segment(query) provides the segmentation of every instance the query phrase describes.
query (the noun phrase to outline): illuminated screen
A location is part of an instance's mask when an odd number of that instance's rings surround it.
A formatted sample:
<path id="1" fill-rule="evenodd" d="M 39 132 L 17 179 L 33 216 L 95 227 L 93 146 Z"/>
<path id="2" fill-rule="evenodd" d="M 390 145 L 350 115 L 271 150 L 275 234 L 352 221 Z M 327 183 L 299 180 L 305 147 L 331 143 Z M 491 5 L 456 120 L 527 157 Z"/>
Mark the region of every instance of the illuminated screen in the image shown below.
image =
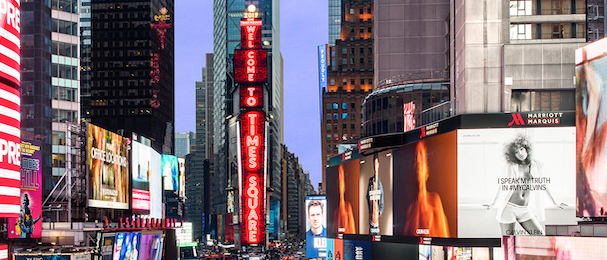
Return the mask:
<path id="1" fill-rule="evenodd" d="M 267 49 L 256 49 L 254 50 L 235 50 L 234 65 L 235 81 L 244 83 L 265 82 L 267 81 Z"/>
<path id="2" fill-rule="evenodd" d="M 179 178 L 179 191 L 180 197 L 185 197 L 185 159 L 183 158 L 178 158 Z"/>
<path id="3" fill-rule="evenodd" d="M 604 98 L 607 92 L 607 74 L 604 70 L 607 66 L 607 39 L 602 39 L 577 50 L 575 55 L 576 65 L 576 113 L 577 141 L 576 145 L 577 193 L 577 217 L 603 217 L 607 215 L 607 159 L 607 130 L 607 100 Z"/>
<path id="4" fill-rule="evenodd" d="M 132 209 L 148 211 L 150 210 L 150 180 L 152 176 L 152 162 L 151 153 L 153 149 L 138 142 L 134 141 L 132 144 L 132 155 L 131 168 L 132 176 Z"/>
<path id="5" fill-rule="evenodd" d="M 241 29 L 241 49 L 258 49 L 262 48 L 261 43 L 262 43 L 261 38 L 261 32 L 262 20 L 255 18 L 249 18 L 245 19 L 241 19 L 240 23 Z"/>
<path id="6" fill-rule="evenodd" d="M 141 234 L 141 245 L 139 249 L 139 260 L 152 259 L 161 259 L 156 257 L 161 257 L 162 251 L 162 234 Z"/>
<path id="7" fill-rule="evenodd" d="M 530 259 L 542 260 L 559 259 L 576 259 L 595 260 L 604 259 L 607 254 L 607 248 L 604 243 L 607 243 L 607 239 L 603 237 L 578 237 L 556 236 L 510 236 L 508 237 L 503 237 L 502 242 L 503 255 L 505 260 Z"/>
<path id="8" fill-rule="evenodd" d="M 116 233 L 102 233 L 102 238 L 100 242 L 100 249 L 101 259 L 104 260 L 112 260 L 113 258 L 114 241 L 116 237 Z"/>
<path id="9" fill-rule="evenodd" d="M 4 244 L 0 244 L 0 260 L 8 260 L 8 245 Z"/>
<path id="10" fill-rule="evenodd" d="M 327 209 L 326 204 L 326 196 L 307 196 L 306 201 L 306 239 L 306 254 L 307 258 L 321 258 L 326 257 L 326 214 Z"/>
<path id="11" fill-rule="evenodd" d="M 141 238 L 141 233 L 117 233 L 115 241 L 113 259 L 116 260 L 132 260 L 139 259 L 140 252 Z"/>
<path id="12" fill-rule="evenodd" d="M 241 86 L 240 91 L 240 106 L 244 108 L 246 107 L 249 108 L 259 108 L 263 107 L 263 90 L 261 86 Z"/>
<path id="13" fill-rule="evenodd" d="M 150 149 L 151 167 L 149 184 L 150 186 L 150 217 L 155 218 L 162 218 L 162 193 L 163 189 L 162 184 L 162 169 L 161 165 L 162 157 L 159 153 L 152 149 L 151 151 Z"/>
<path id="14" fill-rule="evenodd" d="M 385 151 L 360 159 L 359 198 L 359 230 L 358 234 L 385 235 L 393 235 L 393 230 L 392 175 L 392 151 Z"/>
<path id="15" fill-rule="evenodd" d="M 178 191 L 179 187 L 179 174 L 178 161 L 176 156 L 172 155 L 167 155 L 163 154 L 162 156 L 161 163 L 162 175 L 164 179 L 164 190 L 173 191 Z"/>
<path id="16" fill-rule="evenodd" d="M 277 239 L 279 235 L 280 229 L 280 201 L 276 201 L 272 200 L 274 201 L 270 201 L 270 211 L 269 215 L 270 221 L 268 229 L 268 233 L 269 239 Z"/>
<path id="17" fill-rule="evenodd" d="M 42 229 L 41 217 L 42 207 L 42 176 L 41 161 L 42 157 L 40 149 L 40 142 L 30 141 L 21 141 L 21 204 L 22 210 L 18 218 L 8 218 L 8 224 L 9 238 L 40 238 Z"/>
<path id="18" fill-rule="evenodd" d="M 128 148 L 131 140 L 94 125 L 88 123 L 88 131 L 87 148 L 88 154 L 87 159 L 91 189 L 90 189 L 88 202 L 90 207 L 124 209 L 128 209 L 129 205 L 128 190 L 130 184 L 128 168 L 129 158 Z"/>
<path id="19" fill-rule="evenodd" d="M 456 162 L 456 133 L 453 131 L 428 138 L 409 144 L 393 150 L 394 164 L 394 184 L 399 186 L 394 189 L 393 197 L 395 202 L 394 209 L 394 235 L 401 236 L 457 237 L 457 217 Z"/>
<path id="20" fill-rule="evenodd" d="M 458 235 L 463 238 L 498 238 L 504 235 L 544 235 L 545 225 L 564 225 L 575 224 L 575 127 L 536 127 L 527 128 L 461 129 L 457 131 L 458 155 Z M 523 223 L 527 228 L 522 228 Z"/>
<path id="21" fill-rule="evenodd" d="M 329 217 L 327 235 L 335 238 L 337 233 L 358 234 L 359 212 L 359 191 L 360 165 L 360 159 L 355 159 L 336 166 L 327 168 L 326 175 L 327 187 L 337 187 L 326 190 L 327 198 L 330 203 L 327 206 L 328 219 Z"/>

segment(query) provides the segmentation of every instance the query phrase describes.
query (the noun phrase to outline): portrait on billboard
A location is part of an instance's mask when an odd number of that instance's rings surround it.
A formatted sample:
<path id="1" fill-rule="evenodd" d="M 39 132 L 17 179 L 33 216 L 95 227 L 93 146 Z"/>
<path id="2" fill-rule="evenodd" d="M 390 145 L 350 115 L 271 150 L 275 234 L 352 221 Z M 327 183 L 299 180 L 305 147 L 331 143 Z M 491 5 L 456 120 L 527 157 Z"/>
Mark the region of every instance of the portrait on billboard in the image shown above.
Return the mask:
<path id="1" fill-rule="evenodd" d="M 178 191 L 179 187 L 179 174 L 178 161 L 176 156 L 163 154 L 162 156 L 161 163 L 162 174 L 164 179 L 164 190 L 173 191 Z"/>
<path id="2" fill-rule="evenodd" d="M 41 146 L 40 142 L 30 141 L 21 141 L 20 192 L 20 212 L 18 218 L 8 218 L 8 238 L 40 238 L 42 229 L 41 224 L 42 200 L 42 187 L 41 152 L 40 150 Z"/>
<path id="3" fill-rule="evenodd" d="M 529 128 L 458 129 L 458 212 L 459 216 L 458 233 L 460 237 L 497 237 L 513 235 L 545 235 L 545 224 L 575 224 L 574 204 L 575 200 L 574 184 L 575 168 L 574 163 L 575 127 L 538 127 Z"/>
<path id="4" fill-rule="evenodd" d="M 450 132 L 418 141 L 393 150 L 394 162 L 394 184 L 398 183 L 400 187 L 394 190 L 394 201 L 398 202 L 394 207 L 394 235 L 411 236 L 450 237 L 457 237 L 456 223 L 457 219 L 456 198 L 457 194 L 456 183 L 456 145 L 455 132 Z"/>
<path id="5" fill-rule="evenodd" d="M 392 181 L 392 151 L 390 150 L 368 156 L 360 160 L 360 168 L 359 191 L 360 196 L 359 201 L 360 218 L 359 225 L 360 234 L 383 235 L 392 235 L 393 230 Z"/>
<path id="6" fill-rule="evenodd" d="M 577 130 L 576 153 L 577 175 L 577 217 L 600 217 L 607 215 L 607 167 L 607 98 L 607 74 L 605 70 L 607 59 L 605 52 L 607 48 L 607 39 L 603 39 L 576 50 L 576 124 Z"/>
<path id="7" fill-rule="evenodd" d="M 359 182 L 360 160 L 357 159 L 328 168 L 326 173 L 327 187 L 337 187 L 332 189 L 327 189 L 327 198 L 330 202 L 328 205 L 328 217 L 330 220 L 328 224 L 328 230 L 327 234 L 331 237 L 335 237 L 337 233 L 357 234 L 358 230 L 359 208 Z"/>
<path id="8" fill-rule="evenodd" d="M 128 168 L 130 139 L 124 137 L 94 125 L 88 123 L 88 154 L 87 158 L 90 181 L 89 202 L 89 207 L 128 209 L 129 205 L 129 190 L 130 184 Z"/>
<path id="9" fill-rule="evenodd" d="M 306 214 L 307 218 L 306 225 L 306 256 L 309 258 L 318 258 L 326 256 L 326 206 L 326 196 L 308 196 L 306 200 Z"/>

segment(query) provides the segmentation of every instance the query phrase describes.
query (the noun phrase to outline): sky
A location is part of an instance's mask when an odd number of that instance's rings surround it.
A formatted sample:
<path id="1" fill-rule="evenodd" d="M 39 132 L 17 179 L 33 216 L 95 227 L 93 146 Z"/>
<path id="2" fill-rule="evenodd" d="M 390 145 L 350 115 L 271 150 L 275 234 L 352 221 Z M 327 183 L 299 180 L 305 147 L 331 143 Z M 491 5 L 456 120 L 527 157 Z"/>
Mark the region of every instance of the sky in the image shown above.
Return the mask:
<path id="1" fill-rule="evenodd" d="M 285 0 L 280 2 L 280 37 L 284 66 L 284 142 L 290 152 L 299 158 L 299 162 L 304 170 L 310 172 L 311 183 L 318 189 L 318 183 L 322 181 L 322 167 L 320 129 L 317 46 L 328 42 L 328 0 L 291 1 Z M 213 52 L 213 0 L 196 1 L 175 0 L 175 117 L 175 132 L 195 132 L 195 81 L 202 81 L 202 69 L 205 65 L 205 55 Z"/>

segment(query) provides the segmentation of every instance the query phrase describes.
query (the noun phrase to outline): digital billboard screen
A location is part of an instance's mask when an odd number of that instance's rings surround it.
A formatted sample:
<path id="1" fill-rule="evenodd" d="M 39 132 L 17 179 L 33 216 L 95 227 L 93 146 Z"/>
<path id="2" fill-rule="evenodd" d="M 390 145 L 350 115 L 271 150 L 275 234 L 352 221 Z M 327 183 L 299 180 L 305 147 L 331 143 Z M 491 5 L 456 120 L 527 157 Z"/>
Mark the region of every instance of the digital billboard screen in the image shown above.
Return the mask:
<path id="1" fill-rule="evenodd" d="M 161 163 L 162 175 L 164 179 L 164 190 L 171 191 L 178 191 L 179 187 L 179 166 L 178 161 L 176 156 L 170 155 L 162 154 Z"/>
<path id="2" fill-rule="evenodd" d="M 536 127 L 526 128 L 461 129 L 457 131 L 458 147 L 458 237 L 479 238 L 496 238 L 505 235 L 544 235 L 545 225 L 562 225 L 575 224 L 575 127 Z"/>
<path id="3" fill-rule="evenodd" d="M 141 234 L 141 244 L 139 252 L 139 260 L 149 259 L 160 260 L 162 255 L 162 234 Z"/>
<path id="4" fill-rule="evenodd" d="M 185 164 L 186 162 L 184 158 L 178 158 L 179 179 L 179 193 L 180 197 L 185 197 L 185 171 L 186 173 Z"/>
<path id="5" fill-rule="evenodd" d="M 102 236 L 100 243 L 100 251 L 101 259 L 104 260 L 113 260 L 113 256 L 114 242 L 116 235 L 115 233 L 103 233 Z"/>
<path id="6" fill-rule="evenodd" d="M 575 51 L 576 71 L 576 120 L 577 136 L 576 141 L 577 189 L 577 217 L 602 217 L 607 216 L 607 177 L 605 173 L 607 169 L 607 130 L 607 101 L 604 97 L 607 93 L 607 73 L 604 69 L 607 65 L 607 39 L 601 39 Z"/>
<path id="7" fill-rule="evenodd" d="M 393 192 L 394 207 L 394 236 L 401 236 L 457 237 L 457 192 L 456 185 L 457 181 L 456 162 L 456 133 L 452 131 L 408 144 L 393 150 L 394 163 L 393 167 L 395 188 Z"/>
<path id="8" fill-rule="evenodd" d="M 88 203 L 90 207 L 121 209 L 129 209 L 129 193 L 128 188 L 130 187 L 129 168 L 129 153 L 130 139 L 121 136 L 92 124 L 88 124 L 88 128 L 87 149 L 88 153 L 87 160 L 90 184 L 89 197 Z"/>
<path id="9" fill-rule="evenodd" d="M 508 236 L 502 238 L 502 243 L 503 259 L 507 260 L 528 259 L 546 260 L 555 259 L 576 259 L 595 260 L 604 259 L 607 254 L 607 247 L 605 247 L 607 239 L 603 237 L 580 237 L 558 236 Z"/>
<path id="10" fill-rule="evenodd" d="M 392 175 L 392 151 L 390 150 L 371 155 L 360 159 L 359 196 L 359 234 L 384 235 L 393 235 L 393 197 L 392 188 L 393 184 Z"/>
<path id="11" fill-rule="evenodd" d="M 328 221 L 327 226 L 327 236 L 336 238 L 336 234 L 344 233 L 347 234 L 358 234 L 359 212 L 359 192 L 360 162 L 359 158 L 331 167 L 327 168 L 326 173 L 327 187 L 337 187 L 332 189 L 327 189 L 327 199 L 329 202 L 327 206 Z"/>
<path id="12" fill-rule="evenodd" d="M 135 141 L 132 142 L 132 158 L 131 162 L 132 182 L 132 209 L 136 210 L 149 211 L 150 209 L 150 180 L 152 176 L 152 161 L 151 154 L 152 148 Z"/>
<path id="13" fill-rule="evenodd" d="M 326 196 L 307 196 L 306 201 L 306 252 L 307 258 L 321 258 L 326 257 L 326 225 L 327 227 L 326 214 L 327 210 L 326 203 Z"/>
<path id="14" fill-rule="evenodd" d="M 150 191 L 150 217 L 155 218 L 163 218 L 162 212 L 163 184 L 162 169 L 161 164 L 162 158 L 161 154 L 152 149 L 150 150 L 151 166 L 150 177 L 149 181 Z"/>
<path id="15" fill-rule="evenodd" d="M 234 67 L 235 81 L 243 83 L 266 82 L 268 74 L 267 57 L 267 49 L 252 49 L 250 50 L 235 50 Z"/>
<path id="16" fill-rule="evenodd" d="M 8 233 L 8 238 L 40 238 L 42 231 L 41 225 L 42 201 L 42 176 L 41 161 L 42 157 L 41 152 L 41 143 L 34 141 L 21 141 L 21 191 L 21 208 L 19 218 L 9 218 Z"/>
<path id="17" fill-rule="evenodd" d="M 140 252 L 141 238 L 141 233 L 136 232 L 134 233 L 117 233 L 114 246 L 114 250 L 113 259 L 116 260 L 132 260 L 139 259 Z"/>

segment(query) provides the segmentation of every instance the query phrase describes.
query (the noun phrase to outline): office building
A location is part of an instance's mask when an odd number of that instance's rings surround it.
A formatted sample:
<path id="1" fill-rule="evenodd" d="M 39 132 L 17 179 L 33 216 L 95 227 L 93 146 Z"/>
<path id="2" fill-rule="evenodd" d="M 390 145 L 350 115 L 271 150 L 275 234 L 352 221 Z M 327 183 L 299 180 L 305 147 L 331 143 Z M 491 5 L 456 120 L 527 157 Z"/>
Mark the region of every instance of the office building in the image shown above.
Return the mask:
<path id="1" fill-rule="evenodd" d="M 175 136 L 175 156 L 182 158 L 185 158 L 185 155 L 189 154 L 192 152 L 192 148 L 195 144 L 195 134 L 192 132 L 182 132 L 180 133 L 176 133 Z"/>
<path id="2" fill-rule="evenodd" d="M 361 104 L 365 97 L 373 88 L 374 59 L 373 55 L 374 12 L 373 1 L 363 0 L 343 0 L 341 1 L 329 1 L 329 40 L 333 39 L 337 34 L 339 38 L 329 44 L 328 56 L 330 56 L 327 72 L 328 79 L 326 89 L 321 89 L 321 141 L 323 166 L 328 166 L 329 158 L 338 154 L 340 149 L 340 145 L 353 143 L 362 133 L 361 125 L 362 121 Z M 339 34 L 333 31 L 339 24 Z M 338 14 L 336 6 L 340 6 Z M 340 21 L 336 22 L 339 16 Z M 326 190 L 324 186 L 321 190 Z"/>
<path id="3" fill-rule="evenodd" d="M 111 1 L 91 0 L 91 57 L 90 102 L 83 107 L 91 110 L 83 112 L 85 119 L 94 124 L 125 136 L 135 133 L 152 140 L 152 147 L 160 153 L 173 154 L 174 150 L 174 32 L 174 2 L 170 0 L 126 1 Z"/>

